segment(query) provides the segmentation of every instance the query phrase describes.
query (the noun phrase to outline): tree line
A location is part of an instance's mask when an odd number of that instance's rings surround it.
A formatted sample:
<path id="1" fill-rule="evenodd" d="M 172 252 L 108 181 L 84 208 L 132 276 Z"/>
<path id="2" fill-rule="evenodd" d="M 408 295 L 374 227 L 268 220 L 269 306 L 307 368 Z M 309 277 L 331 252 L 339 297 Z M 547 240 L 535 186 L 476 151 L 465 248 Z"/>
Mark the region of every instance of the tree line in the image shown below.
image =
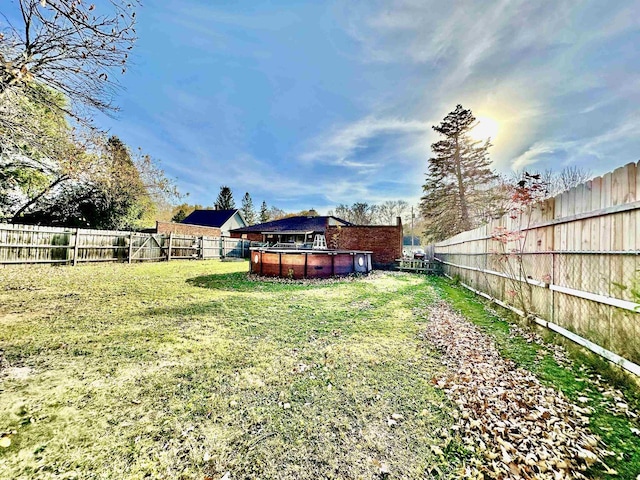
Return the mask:
<path id="1" fill-rule="evenodd" d="M 410 208 L 409 203 L 403 200 L 386 201 L 378 205 L 361 202 L 357 202 L 351 205 L 340 204 L 326 214 L 332 215 L 352 223 L 362 225 L 380 224 L 385 225 L 391 225 L 396 223 L 396 218 L 406 216 Z M 264 200 L 257 212 L 255 208 L 249 191 L 244 193 L 239 209 L 249 225 L 271 221 L 296 216 L 317 216 L 320 214 L 314 209 L 287 212 L 275 206 L 269 207 Z M 202 209 L 221 210 L 236 209 L 236 205 L 232 191 L 230 187 L 223 184 L 213 205 L 204 207 L 202 205 L 184 203 L 173 207 L 171 221 L 180 222 L 195 210 Z"/>

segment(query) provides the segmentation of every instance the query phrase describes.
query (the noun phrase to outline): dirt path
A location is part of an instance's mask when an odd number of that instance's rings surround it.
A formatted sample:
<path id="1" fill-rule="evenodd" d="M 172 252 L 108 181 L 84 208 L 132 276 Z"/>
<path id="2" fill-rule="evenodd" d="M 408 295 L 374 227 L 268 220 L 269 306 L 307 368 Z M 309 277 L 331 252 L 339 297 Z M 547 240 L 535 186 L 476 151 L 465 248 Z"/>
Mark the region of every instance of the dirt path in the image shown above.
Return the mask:
<path id="1" fill-rule="evenodd" d="M 422 313 L 428 317 L 429 325 L 424 337 L 443 353 L 443 361 L 448 368 L 448 373 L 433 380 L 437 387 L 442 388 L 460 410 L 460 416 L 454 428 L 469 448 L 478 455 L 466 467 L 465 474 L 466 478 L 480 478 L 547 479 L 584 478 L 588 468 L 597 464 L 606 471 L 603 461 L 607 453 L 598 438 L 590 433 L 587 427 L 590 410 L 571 404 L 562 393 L 541 384 L 535 376 L 500 355 L 492 340 L 444 302 L 438 302 Z"/>

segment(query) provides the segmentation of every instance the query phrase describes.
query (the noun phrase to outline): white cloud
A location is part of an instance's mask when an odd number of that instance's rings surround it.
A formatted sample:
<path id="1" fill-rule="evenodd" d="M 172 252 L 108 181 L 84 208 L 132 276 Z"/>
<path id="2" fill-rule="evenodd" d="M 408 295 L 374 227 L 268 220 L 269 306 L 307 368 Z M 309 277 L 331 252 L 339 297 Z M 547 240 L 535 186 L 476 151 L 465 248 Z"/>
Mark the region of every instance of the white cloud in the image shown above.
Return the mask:
<path id="1" fill-rule="evenodd" d="M 367 117 L 347 125 L 334 127 L 327 133 L 312 142 L 313 147 L 301 155 L 302 160 L 308 162 L 316 162 L 358 169 L 369 169 L 377 167 L 377 163 L 366 160 L 362 161 L 354 158 L 358 150 L 366 147 L 369 142 L 381 135 L 393 134 L 402 135 L 426 133 L 431 130 L 431 123 L 397 118 L 383 118 Z"/>
<path id="2" fill-rule="evenodd" d="M 539 157 L 546 155 L 552 154 L 561 147 L 565 147 L 567 145 L 557 142 L 539 141 L 530 146 L 525 152 L 517 157 L 513 162 L 511 166 L 512 170 L 516 172 L 520 171 L 529 166 L 534 165 L 541 160 Z"/>

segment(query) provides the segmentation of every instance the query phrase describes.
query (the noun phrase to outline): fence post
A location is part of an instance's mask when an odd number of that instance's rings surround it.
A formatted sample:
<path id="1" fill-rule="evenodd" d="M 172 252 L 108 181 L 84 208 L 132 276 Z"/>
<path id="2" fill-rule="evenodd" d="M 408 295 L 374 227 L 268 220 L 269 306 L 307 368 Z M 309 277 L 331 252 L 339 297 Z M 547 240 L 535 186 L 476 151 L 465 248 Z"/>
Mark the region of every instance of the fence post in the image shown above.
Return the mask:
<path id="1" fill-rule="evenodd" d="M 171 259 L 172 240 L 173 232 L 170 232 L 169 235 L 168 245 L 167 256 L 167 261 L 170 261 Z"/>
<path id="2" fill-rule="evenodd" d="M 77 265 L 78 252 L 79 240 L 79 228 L 75 228 L 74 248 L 73 261 L 72 265 L 75 266 Z"/>
<path id="3" fill-rule="evenodd" d="M 128 259 L 128 263 L 131 264 L 132 260 L 133 248 L 133 244 L 134 234 L 132 230 L 130 233 L 129 240 Z"/>
<path id="4" fill-rule="evenodd" d="M 200 249 L 200 259 L 204 259 L 205 257 L 204 236 L 201 236 L 200 239 L 200 245 L 199 243 Z"/>
<path id="5" fill-rule="evenodd" d="M 241 239 L 241 258 L 244 258 L 244 241 L 245 240 Z"/>
<path id="6" fill-rule="evenodd" d="M 552 251 L 551 256 L 551 285 L 556 285 L 556 272 L 555 274 L 556 266 L 556 256 Z M 551 322 L 556 324 L 555 305 L 555 290 L 551 288 Z"/>

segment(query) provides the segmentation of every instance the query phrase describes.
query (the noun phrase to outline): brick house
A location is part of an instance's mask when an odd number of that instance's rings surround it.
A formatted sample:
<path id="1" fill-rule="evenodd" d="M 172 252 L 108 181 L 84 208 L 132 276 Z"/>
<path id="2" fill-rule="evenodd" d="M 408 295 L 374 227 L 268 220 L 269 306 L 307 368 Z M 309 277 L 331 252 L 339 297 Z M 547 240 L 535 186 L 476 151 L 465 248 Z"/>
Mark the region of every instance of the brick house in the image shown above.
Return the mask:
<path id="1" fill-rule="evenodd" d="M 326 229 L 330 226 L 345 226 L 353 224 L 336 217 L 330 216 L 294 216 L 232 230 L 231 236 L 235 238 L 243 238 L 272 245 L 276 243 L 307 244 L 313 243 L 316 234 L 320 234 L 325 235 Z"/>
<path id="2" fill-rule="evenodd" d="M 316 234 L 324 235 L 329 248 L 336 247 L 337 249 L 371 251 L 374 268 L 389 268 L 395 265 L 395 260 L 402 257 L 402 247 L 403 231 L 401 221 L 398 217 L 396 225 L 355 225 L 337 217 L 331 216 L 295 216 L 255 225 L 233 229 L 230 233 L 232 238 L 242 238 L 272 245 L 277 243 L 312 244 Z"/>

